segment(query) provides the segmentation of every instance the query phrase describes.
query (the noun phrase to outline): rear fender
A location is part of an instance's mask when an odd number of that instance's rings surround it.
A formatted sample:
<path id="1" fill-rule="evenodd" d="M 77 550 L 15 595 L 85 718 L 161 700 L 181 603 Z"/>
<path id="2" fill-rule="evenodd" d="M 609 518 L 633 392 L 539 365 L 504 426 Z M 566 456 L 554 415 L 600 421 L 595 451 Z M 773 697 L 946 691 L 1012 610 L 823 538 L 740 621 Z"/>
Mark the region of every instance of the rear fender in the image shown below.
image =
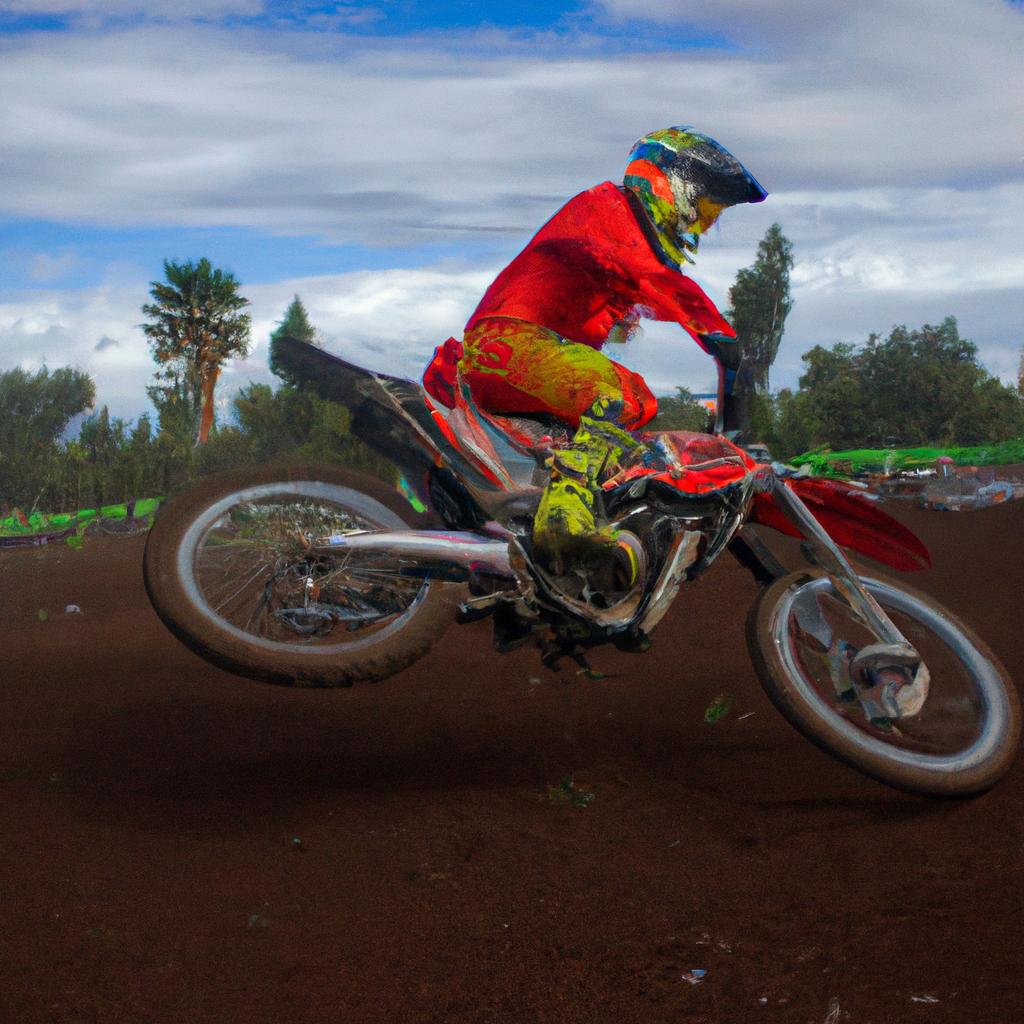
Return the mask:
<path id="1" fill-rule="evenodd" d="M 322 397 L 345 406 L 351 411 L 351 432 L 398 465 L 421 500 L 426 500 L 426 481 L 434 467 L 449 466 L 474 494 L 503 494 L 509 486 L 479 454 L 465 449 L 419 385 L 411 381 L 358 367 L 313 345 L 285 336 L 277 343 L 278 359 L 293 376 L 306 382 Z"/>

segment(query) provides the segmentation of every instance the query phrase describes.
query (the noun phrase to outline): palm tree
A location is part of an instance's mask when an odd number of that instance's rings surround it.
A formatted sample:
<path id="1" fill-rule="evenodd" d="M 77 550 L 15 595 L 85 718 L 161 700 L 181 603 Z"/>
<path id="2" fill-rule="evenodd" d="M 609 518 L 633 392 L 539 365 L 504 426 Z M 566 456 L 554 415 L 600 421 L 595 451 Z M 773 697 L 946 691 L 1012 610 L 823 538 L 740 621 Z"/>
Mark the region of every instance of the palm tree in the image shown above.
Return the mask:
<path id="1" fill-rule="evenodd" d="M 154 358 L 160 366 L 157 378 L 181 382 L 190 405 L 197 445 L 205 444 L 214 418 L 214 390 L 224 362 L 236 355 L 246 356 L 249 352 L 251 317 L 241 312 L 250 302 L 238 293 L 239 283 L 232 274 L 213 267 L 208 259 L 202 258 L 198 263 L 164 260 L 166 282 L 152 281 L 150 293 L 154 301 L 142 307 L 143 313 L 153 319 L 141 325 L 149 340 Z"/>

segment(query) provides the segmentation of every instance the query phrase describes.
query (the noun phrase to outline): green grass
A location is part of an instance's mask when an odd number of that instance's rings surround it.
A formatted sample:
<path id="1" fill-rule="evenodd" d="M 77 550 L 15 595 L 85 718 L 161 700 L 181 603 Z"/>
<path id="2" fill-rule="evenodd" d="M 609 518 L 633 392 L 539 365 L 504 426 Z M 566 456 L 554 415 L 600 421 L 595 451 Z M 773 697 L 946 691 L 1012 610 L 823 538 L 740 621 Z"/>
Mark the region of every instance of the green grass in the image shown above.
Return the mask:
<path id="1" fill-rule="evenodd" d="M 16 514 L 0 519 L 0 536 L 15 536 L 42 533 L 58 532 L 71 527 L 79 527 L 98 520 L 124 520 L 127 515 L 127 505 L 122 503 L 94 508 L 81 509 L 74 512 L 64 513 L 46 513 L 34 512 L 26 517 L 25 523 Z M 135 504 L 134 517 L 138 519 L 153 515 L 161 499 L 160 498 L 137 500 Z"/>
<path id="2" fill-rule="evenodd" d="M 808 452 L 793 459 L 792 464 L 798 466 L 808 464 L 815 475 L 843 477 L 852 473 L 894 471 L 933 467 L 940 456 L 949 456 L 956 465 L 1004 465 L 1024 462 L 1024 438 L 979 446 L 942 448 L 926 447 L 895 449 L 859 449 L 833 452 L 827 449 Z"/>

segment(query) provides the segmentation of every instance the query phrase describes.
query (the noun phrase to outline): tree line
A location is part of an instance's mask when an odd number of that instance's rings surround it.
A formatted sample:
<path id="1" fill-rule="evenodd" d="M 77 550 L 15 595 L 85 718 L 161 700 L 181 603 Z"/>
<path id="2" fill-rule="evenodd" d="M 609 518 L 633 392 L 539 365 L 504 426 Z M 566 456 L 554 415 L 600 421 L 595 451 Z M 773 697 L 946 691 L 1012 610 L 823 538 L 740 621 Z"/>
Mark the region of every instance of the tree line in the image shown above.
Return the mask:
<path id="1" fill-rule="evenodd" d="M 154 384 L 146 389 L 157 416 L 145 413 L 132 422 L 111 415 L 106 405 L 83 421 L 76 437 L 65 437 L 69 424 L 94 406 L 96 388 L 89 375 L 75 368 L 0 371 L 0 516 L 13 509 L 58 511 L 101 506 L 141 497 L 171 494 L 206 473 L 271 459 L 317 462 L 342 462 L 370 472 L 394 475 L 394 466 L 350 435 L 348 410 L 321 398 L 289 377 L 276 360 L 275 339 L 287 335 L 319 343 L 301 299 L 296 295 L 271 337 L 271 368 L 282 380 L 276 388 L 251 382 L 234 396 L 226 423 L 215 422 L 215 385 L 225 360 L 250 350 L 250 322 L 237 280 L 202 260 L 197 263 L 165 263 L 165 281 L 152 283 L 152 302 L 142 307 L 151 320 L 142 325 L 157 365 Z"/>
<path id="2" fill-rule="evenodd" d="M 977 346 L 960 335 L 956 318 L 947 316 L 939 325 L 894 326 L 886 337 L 873 332 L 862 344 L 815 345 L 801 356 L 804 368 L 796 387 L 772 391 L 769 376 L 783 337 L 786 319 L 792 308 L 788 276 L 793 264 L 792 246 L 775 223 L 761 240 L 753 266 L 740 271 L 730 292 L 726 317 L 736 328 L 739 357 L 735 398 L 742 441 L 767 443 L 775 457 L 784 461 L 816 448 L 839 450 L 862 447 L 967 446 L 1024 438 L 1024 356 L 1022 352 L 1017 387 L 1008 386 L 987 371 L 978 359 Z M 662 429 L 700 429 L 707 416 L 684 388 L 673 397 L 659 400 L 659 415 L 653 426 Z"/>
<path id="3" fill-rule="evenodd" d="M 350 435 L 348 410 L 318 397 L 300 381 L 291 379 L 277 357 L 276 340 L 287 335 L 318 344 L 318 335 L 299 296 L 295 296 L 270 338 L 270 369 L 281 382 L 275 387 L 251 382 L 236 394 L 224 423 L 215 417 L 215 390 L 224 363 L 251 350 L 251 322 L 238 280 L 203 258 L 197 262 L 164 261 L 164 279 L 152 282 L 142 327 L 157 367 L 153 384 L 146 389 L 156 411 L 131 422 L 110 415 L 106 405 L 83 422 L 76 437 L 64 436 L 71 421 L 93 407 L 97 389 L 89 376 L 76 368 L 0 371 L 0 515 L 14 507 L 55 511 L 110 504 L 138 497 L 170 494 L 205 472 L 276 458 L 347 463 L 374 472 L 394 475 L 394 467 Z M 913 329 L 898 325 L 885 337 L 874 333 L 861 344 L 816 345 L 803 355 L 804 369 L 796 389 L 771 390 L 770 374 L 792 306 L 788 276 L 793 263 L 792 246 L 775 223 L 760 242 L 753 265 L 740 271 L 730 291 L 726 316 L 737 330 L 737 406 L 743 441 L 765 441 L 780 460 L 820 447 L 967 445 L 1024 437 L 1024 357 L 1018 387 L 1007 386 L 980 365 L 975 344 L 960 336 L 955 318 Z M 653 429 L 708 429 L 708 414 L 683 387 L 661 399 Z"/>
<path id="4" fill-rule="evenodd" d="M 941 448 L 979 445 L 1024 438 L 1024 371 L 1016 387 L 1004 384 L 979 362 L 975 344 L 960 336 L 956 318 L 946 317 L 941 324 L 909 329 L 904 325 L 894 326 L 886 337 L 874 333 L 860 345 L 837 343 L 828 348 L 817 344 L 801 357 L 804 367 L 796 389 L 784 388 L 777 391 L 748 387 L 743 396 L 748 414 L 740 442 L 763 441 L 782 462 L 812 450 L 929 446 Z M 675 396 L 659 399 L 659 415 L 652 425 L 657 429 L 705 430 L 708 415 L 684 387 Z"/>
<path id="5" fill-rule="evenodd" d="M 1010 387 L 988 372 L 978 360 L 977 346 L 960 335 L 956 318 L 948 317 L 938 325 L 925 325 L 915 330 L 896 325 L 885 338 L 873 333 L 861 346 L 839 343 L 828 348 L 818 345 L 803 355 L 804 370 L 797 390 L 784 389 L 771 399 L 766 428 L 783 452 L 792 455 L 826 445 L 834 450 L 864 447 L 971 446 L 1024 437 L 1024 397 L 1020 386 Z"/>

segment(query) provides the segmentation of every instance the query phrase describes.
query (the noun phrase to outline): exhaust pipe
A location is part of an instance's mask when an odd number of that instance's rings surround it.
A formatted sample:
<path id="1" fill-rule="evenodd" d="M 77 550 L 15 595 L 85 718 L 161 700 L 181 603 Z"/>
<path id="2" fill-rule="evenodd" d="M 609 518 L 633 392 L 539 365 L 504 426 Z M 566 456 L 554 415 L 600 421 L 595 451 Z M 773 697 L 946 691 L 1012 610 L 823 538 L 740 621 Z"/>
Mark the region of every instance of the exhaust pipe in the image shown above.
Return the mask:
<path id="1" fill-rule="evenodd" d="M 443 577 L 447 580 L 465 580 L 472 573 L 516 578 L 509 561 L 509 546 L 507 541 L 487 538 L 471 532 L 409 531 L 366 531 L 333 535 L 318 542 L 313 548 L 317 553 L 335 557 L 341 553 L 359 551 L 375 551 L 400 559 L 409 559 L 412 564 L 402 573 L 412 576 Z"/>

